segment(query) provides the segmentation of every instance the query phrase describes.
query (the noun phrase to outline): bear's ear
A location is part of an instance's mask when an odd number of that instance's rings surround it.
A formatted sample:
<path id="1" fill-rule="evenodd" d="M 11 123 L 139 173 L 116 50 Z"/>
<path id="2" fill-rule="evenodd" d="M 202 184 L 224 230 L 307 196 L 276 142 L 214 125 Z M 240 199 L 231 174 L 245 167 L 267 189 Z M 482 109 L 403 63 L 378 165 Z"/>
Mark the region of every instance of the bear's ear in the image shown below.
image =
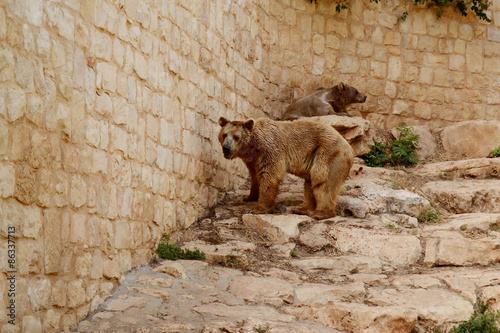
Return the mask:
<path id="1" fill-rule="evenodd" d="M 338 85 L 338 89 L 342 91 L 343 90 L 345 89 L 345 86 L 343 82 L 340 82 Z"/>
<path id="2" fill-rule="evenodd" d="M 247 120 L 244 124 L 244 127 L 249 130 L 253 130 L 252 129 L 254 125 L 254 120 L 252 119 Z"/>
<path id="3" fill-rule="evenodd" d="M 230 121 L 223 117 L 220 117 L 219 121 L 219 125 L 222 127 L 224 127 L 227 123 L 231 122 Z"/>

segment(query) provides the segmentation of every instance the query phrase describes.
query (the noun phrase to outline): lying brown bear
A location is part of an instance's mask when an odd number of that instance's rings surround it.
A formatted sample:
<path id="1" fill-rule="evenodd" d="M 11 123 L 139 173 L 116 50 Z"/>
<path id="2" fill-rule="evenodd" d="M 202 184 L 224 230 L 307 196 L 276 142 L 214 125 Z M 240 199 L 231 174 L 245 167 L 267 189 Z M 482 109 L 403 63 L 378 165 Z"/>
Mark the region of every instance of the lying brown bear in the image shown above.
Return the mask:
<path id="1" fill-rule="evenodd" d="M 347 106 L 354 103 L 365 103 L 367 96 L 361 93 L 355 88 L 342 82 L 331 88 L 319 88 L 311 94 L 300 99 L 290 104 L 285 111 L 282 120 L 294 120 L 303 117 L 308 117 L 330 115 L 334 114 L 343 115 L 347 115 L 346 110 Z"/>
<path id="2" fill-rule="evenodd" d="M 304 179 L 304 193 L 305 199 L 302 207 L 293 211 L 299 214 L 306 214 L 315 219 L 322 219 L 335 216 L 335 212 L 338 195 L 353 163 L 354 153 L 348 142 L 331 126 L 306 120 L 291 121 L 275 121 L 267 118 L 251 119 L 244 121 L 230 121 L 222 117 L 218 120 L 221 127 L 219 138 L 225 159 L 241 158 L 247 166 L 251 176 L 251 191 L 245 201 L 258 201 L 256 214 L 272 212 L 279 186 L 287 172 L 294 174 Z"/>

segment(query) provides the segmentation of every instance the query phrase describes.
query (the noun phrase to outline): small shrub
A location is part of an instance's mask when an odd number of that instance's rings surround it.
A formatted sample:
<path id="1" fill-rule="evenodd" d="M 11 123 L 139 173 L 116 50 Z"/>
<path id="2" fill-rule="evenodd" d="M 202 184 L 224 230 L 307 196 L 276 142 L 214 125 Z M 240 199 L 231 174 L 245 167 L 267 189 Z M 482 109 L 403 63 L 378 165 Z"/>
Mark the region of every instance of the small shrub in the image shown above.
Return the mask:
<path id="1" fill-rule="evenodd" d="M 221 260 L 220 264 L 221 264 L 224 266 L 234 268 L 241 268 L 242 266 L 242 265 L 238 257 L 234 255 L 227 255 L 226 257 Z"/>
<path id="2" fill-rule="evenodd" d="M 292 249 L 290 252 L 290 256 L 294 258 L 298 257 L 298 254 Z"/>
<path id="3" fill-rule="evenodd" d="M 500 157 L 500 146 L 496 148 L 492 150 L 491 150 L 488 156 L 489 158 L 493 158 Z"/>
<path id="4" fill-rule="evenodd" d="M 164 259 L 174 260 L 178 260 L 182 259 L 187 260 L 198 260 L 202 261 L 206 259 L 204 252 L 203 252 L 196 248 L 194 252 L 188 249 L 181 249 L 181 248 L 171 244 L 169 244 L 170 239 L 169 235 L 161 238 L 160 242 L 157 248 L 157 252 L 160 257 Z"/>
<path id="5" fill-rule="evenodd" d="M 483 302 L 479 300 L 474 306 L 474 311 L 468 321 L 463 323 L 458 326 L 454 327 L 451 331 L 453 333 L 500 333 L 500 328 L 499 330 L 498 324 L 500 324 L 500 311 L 493 311 L 490 306 Z"/>
<path id="6" fill-rule="evenodd" d="M 417 218 L 420 223 L 430 222 L 428 223 L 430 223 L 442 221 L 441 214 L 438 210 L 428 210 L 430 211 L 420 213 L 418 217 Z"/>
<path id="7" fill-rule="evenodd" d="M 490 223 L 489 228 L 489 229 L 493 231 L 500 232 L 500 219 L 496 222 L 494 222 Z"/>
<path id="8" fill-rule="evenodd" d="M 371 151 L 361 157 L 365 162 L 367 166 L 374 167 L 383 167 L 387 165 L 398 166 L 409 166 L 418 163 L 418 156 L 416 151 L 420 138 L 419 136 L 413 133 L 414 129 L 411 127 L 407 127 L 405 123 L 400 123 L 396 128 L 399 134 L 397 139 L 386 145 L 373 139 L 373 145 L 369 145 Z"/>

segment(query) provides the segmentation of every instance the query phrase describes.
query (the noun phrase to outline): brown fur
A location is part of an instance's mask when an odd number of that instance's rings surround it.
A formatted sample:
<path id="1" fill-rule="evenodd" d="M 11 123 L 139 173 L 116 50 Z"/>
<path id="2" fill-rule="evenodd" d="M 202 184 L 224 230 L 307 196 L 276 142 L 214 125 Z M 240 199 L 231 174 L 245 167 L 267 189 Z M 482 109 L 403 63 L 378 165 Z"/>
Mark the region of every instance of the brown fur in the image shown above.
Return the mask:
<path id="1" fill-rule="evenodd" d="M 321 116 L 334 114 L 343 115 L 347 115 L 346 111 L 346 107 L 353 103 L 364 103 L 367 97 L 366 95 L 359 93 L 357 89 L 341 82 L 338 85 L 331 88 L 322 88 L 318 89 L 311 94 L 300 99 L 294 102 L 288 106 L 281 120 L 294 120 L 303 117 Z"/>
<path id="2" fill-rule="evenodd" d="M 330 126 L 316 122 L 301 120 L 292 122 L 286 121 L 276 121 L 265 118 L 251 119 L 244 121 L 230 121 L 222 117 L 218 120 L 221 127 L 219 138 L 226 159 L 241 158 L 246 165 L 251 175 L 251 189 L 246 201 L 258 201 L 257 210 L 253 213 L 268 213 L 272 211 L 280 184 L 283 180 L 286 172 L 294 174 L 304 179 L 304 191 L 305 199 L 302 207 L 294 212 L 301 214 L 306 214 L 317 219 L 321 219 L 335 216 L 336 203 L 342 184 L 347 177 L 354 158 L 354 152 L 346 140 L 334 129 Z"/>

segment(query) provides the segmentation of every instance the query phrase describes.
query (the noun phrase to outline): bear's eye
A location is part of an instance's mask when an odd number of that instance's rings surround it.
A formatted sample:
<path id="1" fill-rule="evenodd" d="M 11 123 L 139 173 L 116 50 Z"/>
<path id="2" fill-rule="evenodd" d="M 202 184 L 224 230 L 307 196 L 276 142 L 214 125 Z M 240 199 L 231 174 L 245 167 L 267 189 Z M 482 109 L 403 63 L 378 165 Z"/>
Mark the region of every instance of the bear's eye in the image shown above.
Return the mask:
<path id="1" fill-rule="evenodd" d="M 235 136 L 233 137 L 235 141 L 239 141 L 240 137 L 239 139 L 239 136 Z"/>
<path id="2" fill-rule="evenodd" d="M 223 136 L 222 136 L 224 140 L 226 139 L 227 135 L 228 134 L 223 134 Z"/>

